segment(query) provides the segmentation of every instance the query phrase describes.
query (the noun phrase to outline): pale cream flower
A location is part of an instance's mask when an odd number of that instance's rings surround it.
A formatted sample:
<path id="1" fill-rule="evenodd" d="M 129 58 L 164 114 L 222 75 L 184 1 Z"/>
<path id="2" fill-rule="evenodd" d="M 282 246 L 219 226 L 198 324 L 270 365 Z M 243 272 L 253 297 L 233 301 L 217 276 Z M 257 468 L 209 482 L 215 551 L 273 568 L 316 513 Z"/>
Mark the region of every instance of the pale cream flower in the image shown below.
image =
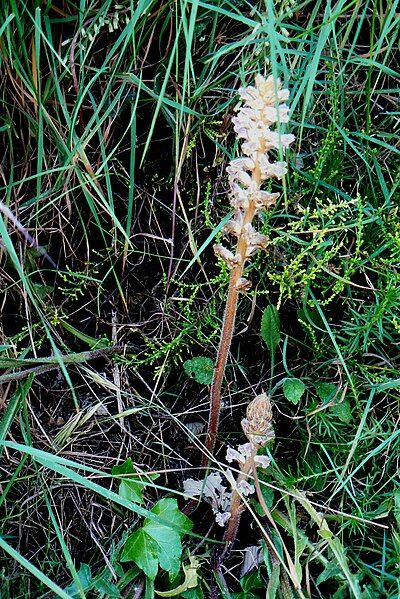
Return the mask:
<path id="1" fill-rule="evenodd" d="M 252 171 L 255 167 L 255 163 L 253 159 L 248 157 L 242 157 L 244 158 L 239 158 L 231 160 L 228 167 L 226 169 L 227 173 L 234 179 L 238 173 L 244 171 Z"/>
<path id="2" fill-rule="evenodd" d="M 268 129 L 264 133 L 265 150 L 268 151 L 271 149 L 281 149 L 286 150 L 292 142 L 296 139 L 293 134 L 280 134 L 279 132 Z"/>
<path id="3" fill-rule="evenodd" d="M 228 463 L 232 463 L 233 461 L 237 461 L 240 465 L 244 465 L 246 461 L 252 454 L 253 447 L 252 443 L 246 443 L 238 446 L 237 450 L 231 447 L 228 447 L 226 455 L 226 459 Z M 254 463 L 258 466 L 265 468 L 269 466 L 271 461 L 269 457 L 264 455 L 254 455 Z"/>
<path id="4" fill-rule="evenodd" d="M 260 190 L 258 193 L 253 195 L 251 200 L 253 201 L 257 211 L 267 208 L 269 208 L 274 205 L 280 194 L 278 193 L 271 193 L 264 191 Z"/>
<path id="5" fill-rule="evenodd" d="M 244 277 L 240 277 L 236 283 L 235 287 L 238 292 L 245 293 L 250 289 L 252 285 L 251 281 L 250 281 Z"/>
<path id="6" fill-rule="evenodd" d="M 246 480 L 242 480 L 237 484 L 237 489 L 245 496 L 249 496 L 249 495 L 254 493 L 255 491 L 255 487 L 247 481 Z"/>
<path id="7" fill-rule="evenodd" d="M 268 237 L 260 233 L 255 230 L 251 223 L 247 223 L 243 228 L 242 237 L 246 241 L 247 245 L 246 257 L 250 256 L 257 250 L 265 248 L 268 241 Z"/>
<path id="8" fill-rule="evenodd" d="M 219 244 L 215 244 L 213 248 L 215 255 L 221 259 L 227 264 L 229 268 L 234 268 L 242 262 L 242 258 L 240 254 L 234 255 L 230 250 Z"/>
<path id="9" fill-rule="evenodd" d="M 285 151 L 294 140 L 294 135 L 271 130 L 270 125 L 279 122 L 287 122 L 289 118 L 289 107 L 284 103 L 289 97 L 289 91 L 282 88 L 280 80 L 276 80 L 271 76 L 265 78 L 258 74 L 255 79 L 255 85 L 242 88 L 238 91 L 244 104 L 238 107 L 236 115 L 232 119 L 237 137 L 243 140 L 241 146 L 242 156 L 231 161 L 226 169 L 229 176 L 230 192 L 230 203 L 235 211 L 233 218 L 228 221 L 224 227 L 224 232 L 233 235 L 240 242 L 246 241 L 246 248 L 243 256 L 235 255 L 223 246 L 217 245 L 214 249 L 215 253 L 232 268 L 243 263 L 259 249 L 265 249 L 268 241 L 267 237 L 255 231 L 250 222 L 243 226 L 245 214 L 250 208 L 256 213 L 263 209 L 272 207 L 280 194 L 267 192 L 261 189 L 261 183 L 269 178 L 282 179 L 287 171 L 287 163 L 282 161 L 270 161 L 268 153 L 271 149 Z M 235 287 L 240 291 L 247 291 L 251 284 L 244 277 Z"/>
<path id="10" fill-rule="evenodd" d="M 240 464 L 244 464 L 247 458 L 251 456 L 252 448 L 251 443 L 246 443 L 238 446 L 237 450 L 233 448 L 228 446 L 226 457 L 227 462 L 230 463 L 233 461 L 237 461 Z"/>
<path id="11" fill-rule="evenodd" d="M 248 190 L 244 190 L 240 185 L 236 183 L 232 183 L 230 191 L 230 203 L 232 207 L 236 210 L 240 210 L 244 211 L 248 209 L 249 205 L 249 195 Z"/>
<path id="12" fill-rule="evenodd" d="M 261 172 L 261 176 L 262 180 L 269 178 L 273 178 L 282 179 L 287 172 L 287 166 L 286 162 L 272 162 L 272 163 L 268 160 L 268 156 L 265 154 L 260 157 L 259 162 Z"/>
<path id="13" fill-rule="evenodd" d="M 243 464 L 246 462 L 246 456 L 244 455 L 240 452 L 231 447 L 228 447 L 226 455 L 226 459 L 228 463 L 232 463 L 233 461 L 237 461 L 238 463 Z"/>
<path id="14" fill-rule="evenodd" d="M 255 86 L 249 86 L 245 88 L 240 88 L 239 91 L 240 96 L 250 105 L 251 102 L 259 98 L 269 104 L 274 104 L 278 102 L 286 102 L 289 98 L 289 93 L 287 89 L 282 89 L 282 87 L 280 79 L 275 80 L 272 74 L 265 79 L 261 74 L 256 74 L 255 79 Z"/>
<path id="15" fill-rule="evenodd" d="M 183 483 L 184 491 L 185 495 L 192 497 L 203 496 L 206 501 L 210 504 L 217 523 L 222 527 L 230 517 L 231 513 L 227 511 L 230 505 L 232 494 L 222 483 L 221 475 L 217 473 L 211 473 L 203 480 L 186 479 Z"/>
<path id="16" fill-rule="evenodd" d="M 229 512 L 218 512 L 215 516 L 215 520 L 218 525 L 222 527 L 225 526 L 226 522 L 230 519 L 231 515 L 231 513 Z"/>
<path id="17" fill-rule="evenodd" d="M 254 181 L 252 181 L 251 185 L 246 189 L 242 187 L 237 183 L 235 182 L 231 184 L 231 190 L 230 203 L 232 207 L 236 210 L 246 211 L 248 209 L 250 201 L 252 201 L 254 197 L 257 197 L 260 192 L 260 188 L 258 184 Z"/>
<path id="18" fill-rule="evenodd" d="M 233 218 L 228 221 L 223 227 L 223 231 L 236 237 L 240 236 L 242 231 L 244 216 L 242 211 L 238 210 L 234 214 Z"/>
<path id="19" fill-rule="evenodd" d="M 271 460 L 268 456 L 264 455 L 259 455 L 261 456 L 256 455 L 258 456 L 255 456 L 255 463 L 260 466 L 260 467 L 265 469 L 268 468 L 271 462 Z"/>

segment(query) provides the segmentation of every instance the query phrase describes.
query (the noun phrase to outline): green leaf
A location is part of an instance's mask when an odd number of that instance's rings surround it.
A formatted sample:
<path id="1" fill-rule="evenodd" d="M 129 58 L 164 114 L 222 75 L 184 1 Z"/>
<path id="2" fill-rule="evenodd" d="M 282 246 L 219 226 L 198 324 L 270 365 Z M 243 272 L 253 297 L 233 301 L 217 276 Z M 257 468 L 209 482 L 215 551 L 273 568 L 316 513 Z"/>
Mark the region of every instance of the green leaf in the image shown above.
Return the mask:
<path id="1" fill-rule="evenodd" d="M 123 562 L 133 561 L 150 579 L 154 579 L 156 577 L 158 570 L 158 549 L 156 544 L 152 538 L 147 535 L 143 528 L 141 528 L 127 538 L 120 559 Z"/>
<path id="2" fill-rule="evenodd" d="M 249 592 L 254 589 L 264 588 L 265 584 L 261 576 L 260 570 L 258 569 L 243 577 L 240 581 L 240 584 L 244 592 L 248 593 Z"/>
<path id="3" fill-rule="evenodd" d="M 396 490 L 393 497 L 394 501 L 393 513 L 396 520 L 396 522 L 399 529 L 400 527 L 400 490 Z"/>
<path id="4" fill-rule="evenodd" d="M 176 498 L 163 498 L 157 502 L 151 511 L 154 515 L 159 516 L 162 521 L 170 523 L 173 528 L 150 518 L 145 519 L 143 527 L 128 537 L 122 552 L 121 561 L 133 561 L 152 581 L 156 577 L 159 566 L 171 576 L 175 576 L 180 571 L 182 550 L 181 537 L 192 528 L 193 524 L 189 518 L 179 511 Z"/>
<path id="5" fill-rule="evenodd" d="M 277 596 L 278 590 L 280 586 L 280 564 L 278 563 L 273 566 L 271 575 L 268 582 L 268 586 L 266 590 L 266 597 L 273 599 Z"/>
<path id="6" fill-rule="evenodd" d="M 266 344 L 270 352 L 274 354 L 280 340 L 280 323 L 279 314 L 277 308 L 273 305 L 269 305 L 264 311 L 262 316 L 260 333 L 262 338 Z"/>
<path id="7" fill-rule="evenodd" d="M 283 384 L 283 391 L 286 398 L 291 402 L 296 405 L 298 404 L 306 388 L 305 384 L 299 379 L 295 378 L 290 379 L 286 378 Z"/>
<path id="8" fill-rule="evenodd" d="M 326 529 L 320 529 L 318 532 L 319 535 L 324 539 L 329 539 L 329 540 L 333 539 L 333 534 L 330 530 Z"/>
<path id="9" fill-rule="evenodd" d="M 323 382 L 321 383 L 317 383 L 315 386 L 316 391 L 322 402 L 326 403 L 330 401 L 334 398 L 335 395 L 337 390 L 335 385 L 332 383 L 327 383 Z"/>
<path id="10" fill-rule="evenodd" d="M 204 594 L 200 585 L 199 584 L 196 588 L 190 589 L 189 589 L 181 594 L 181 597 L 185 599 L 204 599 Z"/>
<path id="11" fill-rule="evenodd" d="M 348 424 L 351 422 L 353 417 L 349 400 L 345 400 L 335 405 L 331 410 L 331 412 L 336 415 L 341 422 Z"/>
<path id="12" fill-rule="evenodd" d="M 102 577 L 95 581 L 94 588 L 99 591 L 102 592 L 107 599 L 121 599 L 121 594 L 118 587 L 105 578 Z"/>
<path id="13" fill-rule="evenodd" d="M 336 561 L 332 559 L 325 564 L 324 569 L 319 575 L 317 579 L 317 583 L 318 585 L 330 579 L 334 578 L 339 580 L 343 580 L 343 574 L 341 570 Z"/>
<path id="14" fill-rule="evenodd" d="M 149 521 L 149 522 L 143 529 L 146 535 L 153 540 L 157 547 L 157 556 L 160 567 L 171 575 L 174 576 L 179 573 L 181 565 L 180 560 L 182 553 L 181 537 L 177 532 L 168 527 Z"/>
<path id="15" fill-rule="evenodd" d="M 214 369 L 214 365 L 213 361 L 209 358 L 199 356 L 186 361 L 183 365 L 185 371 L 188 376 L 195 379 L 197 383 L 208 385 L 212 383 Z"/>
<path id="16" fill-rule="evenodd" d="M 274 503 L 274 490 L 271 488 L 264 485 L 262 485 L 261 489 L 264 500 L 268 509 L 271 509 Z M 261 505 L 257 502 L 254 507 L 257 514 L 261 516 L 265 516 L 265 514 L 264 510 Z"/>
<path id="17" fill-rule="evenodd" d="M 89 590 L 92 586 L 92 578 L 91 569 L 89 565 L 85 563 L 82 563 L 77 573 L 82 589 L 85 591 Z M 63 590 L 73 598 L 77 598 L 81 596 L 78 588 L 76 583 L 73 583 Z"/>
<path id="18" fill-rule="evenodd" d="M 142 488 L 143 490 L 143 483 L 138 481 L 137 472 L 130 457 L 124 463 L 113 467 L 112 472 L 113 476 L 136 474 L 136 476 L 131 478 L 126 477 L 120 481 L 118 493 L 121 497 L 139 503 L 143 503 Z"/>
<path id="19" fill-rule="evenodd" d="M 13 347 L 12 345 L 6 344 L 0 344 L 0 352 L 4 351 Z"/>
<path id="20" fill-rule="evenodd" d="M 157 502 L 151 510 L 152 513 L 159 516 L 164 520 L 168 522 L 173 526 L 179 527 L 183 533 L 190 531 L 193 527 L 193 522 L 184 514 L 179 510 L 177 500 L 173 498 L 163 498 Z M 146 519 L 145 522 L 150 521 L 155 523 L 155 520 Z"/>

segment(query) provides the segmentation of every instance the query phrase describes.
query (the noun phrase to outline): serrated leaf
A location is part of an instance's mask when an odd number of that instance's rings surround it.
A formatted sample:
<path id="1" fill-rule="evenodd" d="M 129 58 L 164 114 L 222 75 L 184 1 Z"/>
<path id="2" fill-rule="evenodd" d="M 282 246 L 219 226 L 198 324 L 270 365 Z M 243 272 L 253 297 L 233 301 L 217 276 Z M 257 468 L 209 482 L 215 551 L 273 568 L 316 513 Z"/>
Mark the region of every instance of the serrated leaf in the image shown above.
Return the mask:
<path id="1" fill-rule="evenodd" d="M 183 366 L 185 371 L 188 376 L 195 379 L 197 383 L 206 385 L 210 385 L 212 383 L 214 368 L 214 362 L 210 358 L 204 357 L 199 356 L 191 359 L 184 362 Z"/>
<path id="2" fill-rule="evenodd" d="M 343 574 L 340 568 L 335 560 L 330 560 L 325 564 L 324 569 L 319 575 L 317 579 L 317 583 L 318 585 L 330 579 L 335 578 L 343 581 Z"/>
<path id="3" fill-rule="evenodd" d="M 130 478 L 127 476 L 120 480 L 118 492 L 121 497 L 137 503 L 143 503 L 143 498 L 142 494 L 143 484 L 139 482 L 137 476 Z M 128 458 L 124 463 L 113 467 L 112 472 L 114 476 L 137 474 L 137 473 L 131 458 Z"/>
<path id="4" fill-rule="evenodd" d="M 262 316 L 260 333 L 262 338 L 266 344 L 270 352 L 274 353 L 279 343 L 280 339 L 280 323 L 279 314 L 277 308 L 273 305 L 269 305 L 264 311 Z"/>
<path id="5" fill-rule="evenodd" d="M 252 572 L 246 575 L 240 580 L 240 584 L 244 592 L 249 593 L 251 590 L 256 589 L 265 588 L 265 583 L 262 578 L 260 570 L 258 568 Z"/>
<path id="6" fill-rule="evenodd" d="M 316 391 L 322 402 L 326 403 L 332 400 L 335 396 L 337 390 L 336 386 L 332 383 L 321 382 L 316 384 L 315 387 Z"/>
<path id="7" fill-rule="evenodd" d="M 336 405 L 331 409 L 332 413 L 336 415 L 340 421 L 346 424 L 350 423 L 353 417 L 352 415 L 350 403 L 348 400 L 344 400 Z"/>
<path id="8" fill-rule="evenodd" d="M 268 582 L 268 586 L 266 590 L 266 595 L 264 595 L 270 599 L 274 599 L 277 595 L 280 584 L 280 565 L 279 563 L 273 566 L 271 575 Z"/>
<path id="9" fill-rule="evenodd" d="M 295 405 L 297 405 L 301 399 L 302 395 L 303 395 L 306 388 L 305 384 L 299 379 L 295 378 L 286 378 L 283 384 L 283 391 L 285 396 L 289 401 Z"/>

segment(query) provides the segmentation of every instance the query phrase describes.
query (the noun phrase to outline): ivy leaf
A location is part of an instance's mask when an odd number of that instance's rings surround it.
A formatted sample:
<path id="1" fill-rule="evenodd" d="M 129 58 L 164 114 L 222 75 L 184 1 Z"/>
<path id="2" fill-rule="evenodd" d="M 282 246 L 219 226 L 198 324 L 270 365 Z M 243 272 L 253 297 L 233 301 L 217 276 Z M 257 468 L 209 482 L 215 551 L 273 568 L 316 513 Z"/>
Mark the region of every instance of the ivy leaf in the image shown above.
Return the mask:
<path id="1" fill-rule="evenodd" d="M 269 305 L 264 311 L 262 316 L 260 333 L 262 338 L 266 344 L 269 351 L 273 354 L 275 351 L 280 341 L 280 323 L 279 314 L 277 308 L 273 305 Z"/>
<path id="2" fill-rule="evenodd" d="M 146 518 L 142 527 L 127 538 L 120 561 L 133 561 L 146 575 L 149 579 L 154 580 L 160 567 L 169 573 L 171 578 L 180 572 L 182 550 L 181 537 L 192 528 L 193 524 L 189 518 L 179 511 L 176 499 L 170 498 L 165 498 L 158 501 L 152 509 L 152 513 L 160 517 L 160 522 Z M 171 524 L 174 528 L 163 523 L 164 522 Z"/>
<path id="3" fill-rule="evenodd" d="M 121 599 L 121 594 L 118 587 L 105 578 L 101 577 L 96 581 L 94 586 L 96 590 L 100 591 L 108 599 Z"/>
<path id="4" fill-rule="evenodd" d="M 77 573 L 80 584 L 84 591 L 89 590 L 92 586 L 92 575 L 90 566 L 86 563 L 82 563 Z M 64 591 L 74 599 L 80 596 L 80 590 L 75 582 L 64 589 Z"/>
<path id="5" fill-rule="evenodd" d="M 121 497 L 137 503 L 143 503 L 142 488 L 143 490 L 143 483 L 139 482 L 136 469 L 135 468 L 131 458 L 128 458 L 124 463 L 113 467 L 112 472 L 113 476 L 135 474 L 135 477 L 130 477 L 126 476 L 120 480 L 118 492 Z"/>
<path id="6" fill-rule="evenodd" d="M 283 384 L 283 391 L 286 398 L 295 405 L 299 403 L 302 396 L 306 388 L 305 384 L 299 379 L 295 378 L 286 378 Z"/>
<path id="7" fill-rule="evenodd" d="M 128 537 L 126 541 L 120 558 L 122 562 L 126 562 L 133 561 L 145 573 L 147 577 L 154 580 L 158 571 L 158 548 L 155 542 L 151 537 L 147 535 L 145 529 L 141 528 L 140 529 Z"/>
<path id="8" fill-rule="evenodd" d="M 168 572 L 170 576 L 174 576 L 178 574 L 181 566 L 180 559 L 182 552 L 181 538 L 178 532 L 175 531 L 168 527 L 160 525 L 157 523 L 152 521 L 142 528 L 146 535 L 153 540 L 157 548 L 157 557 L 160 567 L 164 570 Z"/>
<path id="9" fill-rule="evenodd" d="M 163 498 L 155 504 L 151 511 L 153 513 L 160 516 L 160 518 L 174 526 L 179 527 L 183 533 L 190 531 L 193 526 L 193 522 L 184 514 L 178 508 L 177 500 L 173 498 Z M 154 522 L 154 520 L 145 519 L 145 522 Z"/>
<path id="10" fill-rule="evenodd" d="M 195 379 L 197 383 L 201 384 L 208 385 L 212 383 L 214 367 L 214 362 L 210 358 L 199 356 L 186 361 L 183 365 L 185 371 L 188 376 Z"/>

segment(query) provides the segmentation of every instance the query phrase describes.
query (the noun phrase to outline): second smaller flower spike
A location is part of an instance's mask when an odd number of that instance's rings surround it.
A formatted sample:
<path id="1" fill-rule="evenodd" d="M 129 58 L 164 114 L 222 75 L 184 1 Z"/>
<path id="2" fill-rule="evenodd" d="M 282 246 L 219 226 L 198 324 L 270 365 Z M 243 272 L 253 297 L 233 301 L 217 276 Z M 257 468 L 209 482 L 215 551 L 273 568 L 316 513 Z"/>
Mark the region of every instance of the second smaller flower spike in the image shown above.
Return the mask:
<path id="1" fill-rule="evenodd" d="M 270 442 L 274 439 L 275 435 L 272 423 L 272 408 L 270 398 L 264 393 L 257 396 L 247 407 L 246 418 L 241 421 L 242 428 L 250 443 L 254 446 L 263 446 Z"/>

